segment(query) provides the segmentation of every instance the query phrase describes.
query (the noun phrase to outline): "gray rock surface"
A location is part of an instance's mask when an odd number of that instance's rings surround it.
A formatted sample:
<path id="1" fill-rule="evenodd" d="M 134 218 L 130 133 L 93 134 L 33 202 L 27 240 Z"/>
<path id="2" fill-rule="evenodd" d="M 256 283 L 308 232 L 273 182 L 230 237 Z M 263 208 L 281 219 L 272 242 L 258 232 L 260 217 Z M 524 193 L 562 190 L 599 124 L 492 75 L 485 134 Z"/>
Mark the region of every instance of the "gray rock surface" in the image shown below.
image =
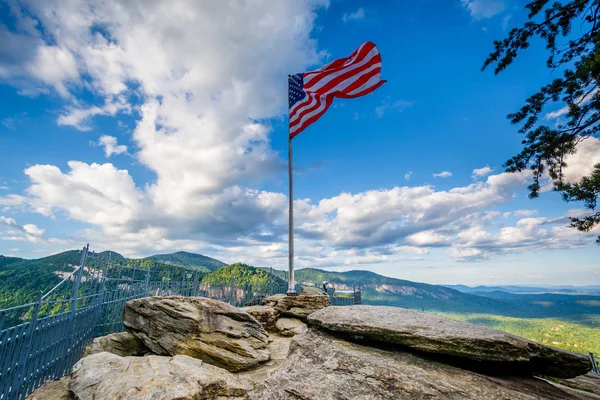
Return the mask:
<path id="1" fill-rule="evenodd" d="M 73 368 L 71 380 L 68 385 L 70 394 L 74 400 L 176 400 L 217 399 L 225 398 L 244 399 L 251 388 L 249 384 L 243 382 L 227 371 L 187 356 L 166 357 L 153 355 L 141 357 L 120 357 L 111 353 L 104 352 L 91 355 L 80 360 Z"/>
<path id="2" fill-rule="evenodd" d="M 251 315 L 259 322 L 260 322 L 264 329 L 268 331 L 272 331 L 275 330 L 275 324 L 280 315 L 278 311 L 271 307 L 265 306 L 258 305 L 254 306 L 250 306 L 240 308 Z"/>
<path id="3" fill-rule="evenodd" d="M 291 318 L 280 318 L 276 323 L 276 327 L 280 334 L 284 336 L 294 336 L 298 334 L 304 333 L 307 329 L 307 325 L 303 322 L 297 319 Z"/>
<path id="4" fill-rule="evenodd" d="M 143 342 L 128 332 L 120 332 L 111 334 L 96 338 L 87 346 L 84 353 L 83 357 L 100 352 L 109 352 L 121 356 L 140 356 L 150 352 Z"/>
<path id="5" fill-rule="evenodd" d="M 268 297 L 265 301 L 265 305 L 272 307 L 283 316 L 301 319 L 304 320 L 312 313 L 330 305 L 330 301 L 329 296 L 324 293 L 309 292 L 311 293 L 302 293 L 296 296 L 289 296 L 285 294 L 279 294 Z"/>
<path id="6" fill-rule="evenodd" d="M 289 355 L 278 371 L 263 382 L 250 395 L 251 400 L 278 400 L 291 399 L 314 400 L 363 400 L 442 399 L 531 400 L 597 399 L 595 395 L 572 390 L 564 390 L 537 378 L 520 377 L 504 378 L 492 377 L 427 360 L 410 353 L 373 348 L 339 339 L 322 332 L 311 330 L 292 339 Z"/>
<path id="7" fill-rule="evenodd" d="M 329 307 L 311 314 L 308 318 L 309 324 L 331 332 L 344 334 L 356 340 L 373 341 L 405 346 L 421 352 L 430 353 L 439 359 L 445 356 L 459 361 L 464 360 L 472 367 L 500 374 L 535 374 L 552 376 L 562 378 L 572 378 L 591 371 L 591 363 L 586 356 L 561 350 L 533 342 L 517 336 L 488 328 L 454 320 L 441 316 L 394 307 L 356 305 L 358 306 Z"/>
<path id="8" fill-rule="evenodd" d="M 600 375 L 593 372 L 588 372 L 587 374 L 579 376 L 575 378 L 569 379 L 552 379 L 551 383 L 569 387 L 570 388 L 583 391 L 597 395 L 600 400 Z"/>
<path id="9" fill-rule="evenodd" d="M 29 396 L 28 395 L 27 400 L 69 400 L 68 384 L 70 380 L 70 376 L 66 376 L 57 381 L 52 380 L 47 382 L 42 385 Z"/>
<path id="10" fill-rule="evenodd" d="M 301 294 L 310 295 L 320 295 L 324 294 L 324 292 L 321 288 L 317 287 L 306 286 L 302 286 L 301 289 Z"/>
<path id="11" fill-rule="evenodd" d="M 123 312 L 123 322 L 129 332 L 141 340 L 154 353 L 160 355 L 187 355 L 231 371 L 239 371 L 253 367 L 269 359 L 269 354 L 266 348 L 269 338 L 267 333 L 256 319 L 249 314 L 226 303 L 201 297 L 188 297 L 171 296 L 167 297 L 151 297 L 133 300 L 126 303 Z"/>

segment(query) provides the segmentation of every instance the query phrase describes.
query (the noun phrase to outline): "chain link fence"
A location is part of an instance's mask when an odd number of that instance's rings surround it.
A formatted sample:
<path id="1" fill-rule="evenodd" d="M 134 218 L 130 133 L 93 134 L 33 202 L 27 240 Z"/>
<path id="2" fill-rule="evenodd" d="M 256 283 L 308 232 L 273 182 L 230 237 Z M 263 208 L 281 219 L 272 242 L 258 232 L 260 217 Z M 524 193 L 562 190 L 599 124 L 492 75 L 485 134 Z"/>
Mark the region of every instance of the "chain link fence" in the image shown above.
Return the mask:
<path id="1" fill-rule="evenodd" d="M 223 301 L 238 307 L 261 304 L 268 295 L 287 292 L 287 282 L 271 273 L 267 273 L 268 280 L 237 282 L 232 278 L 202 282 L 199 271 L 181 268 L 166 273 L 142 268 L 136 268 L 111 262 L 110 254 L 103 257 L 89 251 L 89 245 L 82 250 L 80 264 L 59 283 L 45 294 L 40 293 L 35 302 L 0 310 L 0 400 L 13 400 L 24 399 L 47 380 L 56 380 L 70 373 L 71 368 L 81 357 L 87 345 L 95 337 L 124 330 L 121 315 L 124 304 L 129 300 L 150 296 L 200 296 Z"/>

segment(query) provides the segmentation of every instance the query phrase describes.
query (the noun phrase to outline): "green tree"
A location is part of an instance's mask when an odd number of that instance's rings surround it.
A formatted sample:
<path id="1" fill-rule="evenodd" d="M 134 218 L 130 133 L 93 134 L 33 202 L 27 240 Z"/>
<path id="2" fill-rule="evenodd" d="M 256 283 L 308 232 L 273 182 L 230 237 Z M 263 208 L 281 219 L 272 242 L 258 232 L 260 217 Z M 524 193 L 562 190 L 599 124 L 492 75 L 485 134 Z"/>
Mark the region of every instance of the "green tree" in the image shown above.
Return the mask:
<path id="1" fill-rule="evenodd" d="M 512 29 L 504 40 L 494 42 L 495 49 L 484 62 L 483 70 L 494 64 L 496 75 L 509 66 L 523 49 L 529 48 L 531 38 L 538 37 L 545 41 L 549 56 L 546 63 L 548 68 L 561 71 L 562 77 L 553 80 L 527 99 L 520 110 L 508 116 L 512 123 L 522 124 L 519 132 L 525 135 L 522 151 L 504 163 L 508 173 L 530 169 L 533 173 L 533 182 L 529 187 L 529 197 L 534 198 L 539 196 L 541 180 L 547 173 L 554 183 L 555 190 L 561 193 L 564 200 L 581 202 L 591 211 L 581 218 L 571 218 L 571 226 L 582 231 L 589 231 L 600 222 L 600 212 L 596 211 L 600 190 L 600 164 L 594 165 L 591 174 L 574 183 L 564 181 L 565 157 L 575 153 L 580 142 L 591 137 L 598 137 L 600 128 L 600 92 L 597 87 L 600 70 L 600 20 L 600 0 L 573 0 L 552 3 L 548 0 L 533 0 L 525 6 L 529 12 L 527 22 L 521 27 Z M 541 123 L 539 118 L 545 108 L 557 104 L 565 106 L 564 122 L 551 126 Z M 600 245 L 600 235 L 596 241 Z"/>

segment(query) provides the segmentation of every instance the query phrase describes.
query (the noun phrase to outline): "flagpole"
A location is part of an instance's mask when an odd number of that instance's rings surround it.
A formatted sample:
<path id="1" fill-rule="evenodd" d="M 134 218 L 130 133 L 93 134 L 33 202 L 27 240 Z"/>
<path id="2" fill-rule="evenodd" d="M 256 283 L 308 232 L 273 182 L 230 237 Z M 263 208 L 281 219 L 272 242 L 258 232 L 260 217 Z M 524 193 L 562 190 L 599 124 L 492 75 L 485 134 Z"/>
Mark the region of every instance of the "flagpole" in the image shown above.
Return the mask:
<path id="1" fill-rule="evenodd" d="M 288 164 L 289 186 L 289 263 L 288 286 L 287 294 L 291 296 L 296 295 L 294 273 L 294 249 L 293 226 L 293 177 L 292 154 L 292 139 L 290 135 L 290 131 L 289 112 L 288 114 L 288 138 L 289 142 L 288 151 Z M 288 103 L 289 101 L 289 81 L 290 77 L 288 74 Z"/>

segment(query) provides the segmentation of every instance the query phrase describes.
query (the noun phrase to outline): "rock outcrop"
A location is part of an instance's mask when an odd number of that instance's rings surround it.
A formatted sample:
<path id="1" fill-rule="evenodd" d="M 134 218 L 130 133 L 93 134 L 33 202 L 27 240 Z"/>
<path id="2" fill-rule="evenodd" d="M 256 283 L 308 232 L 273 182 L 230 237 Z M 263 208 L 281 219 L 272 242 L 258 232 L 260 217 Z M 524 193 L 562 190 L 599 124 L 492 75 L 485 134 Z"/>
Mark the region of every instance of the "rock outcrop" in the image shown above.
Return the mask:
<path id="1" fill-rule="evenodd" d="M 276 328 L 281 335 L 286 336 L 294 336 L 306 332 L 308 326 L 303 322 L 297 319 L 291 318 L 280 318 L 276 323 Z"/>
<path id="2" fill-rule="evenodd" d="M 144 345 L 143 341 L 134 336 L 128 332 L 119 332 L 96 338 L 87 346 L 83 355 L 84 357 L 93 354 L 101 352 L 109 352 L 123 357 L 128 356 L 140 356 L 150 352 L 150 350 Z"/>
<path id="3" fill-rule="evenodd" d="M 73 400 L 112 400 L 116 399 L 139 400 L 172 400 L 217 399 L 244 399 L 251 386 L 241 381 L 229 372 L 194 358 L 182 355 L 171 357 L 156 356 L 132 357 L 121 357 L 110 353 L 104 352 L 91 355 L 80 360 L 73 368 L 71 380 L 68 385 L 69 393 Z"/>
<path id="4" fill-rule="evenodd" d="M 41 386 L 26 399 L 28 400 L 73 400 L 69 398 L 68 385 L 70 378 L 69 376 L 66 376 L 57 381 L 52 380 L 48 381 Z"/>
<path id="5" fill-rule="evenodd" d="M 268 297 L 265 301 L 266 305 L 273 308 L 283 316 L 306 320 L 307 317 L 314 312 L 326 307 L 330 306 L 330 300 L 328 295 L 314 288 L 303 289 L 303 292 L 296 296 L 289 296 L 285 294 L 279 294 Z"/>
<path id="6" fill-rule="evenodd" d="M 268 331 L 272 331 L 275 330 L 275 324 L 280 315 L 278 311 L 271 307 L 267 306 L 255 305 L 257 306 L 250 306 L 240 308 L 251 315 L 259 322 L 260 322 L 264 329 Z"/>
<path id="7" fill-rule="evenodd" d="M 247 311 L 266 316 L 275 327 L 271 338 L 253 316 L 228 304 L 203 298 L 157 297 L 134 300 L 127 303 L 123 313 L 124 323 L 131 334 L 110 335 L 96 340 L 89 353 L 105 348 L 120 352 L 145 351 L 146 347 L 127 344 L 141 340 L 151 352 L 176 356 L 151 355 L 122 357 L 108 352 L 95 353 L 81 359 L 74 367 L 70 378 L 45 384 L 32 394 L 31 399 L 97 400 L 120 399 L 143 400 L 230 399 L 276 400 L 477 399 L 529 400 L 538 399 L 600 399 L 600 376 L 586 374 L 592 366 L 585 356 L 547 347 L 506 333 L 429 314 L 392 307 L 349 306 L 323 308 L 314 312 L 316 294 L 306 293 L 283 301 L 285 310 L 307 315 L 308 328 L 301 320 L 289 317 L 277 318 L 282 312 L 273 308 L 254 308 Z"/>
<path id="8" fill-rule="evenodd" d="M 600 375 L 593 372 L 588 372 L 587 374 L 579 376 L 574 378 L 568 379 L 552 379 L 550 383 L 568 387 L 574 389 L 583 391 L 597 395 L 600 400 Z"/>
<path id="9" fill-rule="evenodd" d="M 391 400 L 412 399 L 500 399 L 522 400 L 545 399 L 555 400 L 572 399 L 596 399 L 596 395 L 558 388 L 540 379 L 524 377 L 491 377 L 426 359 L 412 353 L 375 348 L 343 340 L 322 332 L 310 330 L 304 334 L 295 336 L 292 340 L 288 357 L 275 374 L 268 378 L 249 395 L 251 400 L 272 400 L 295 399 L 311 400 L 366 399 L 387 399 Z"/>
<path id="10" fill-rule="evenodd" d="M 345 335 L 349 338 L 360 341 L 373 341 L 401 346 L 433 355 L 438 359 L 446 362 L 496 374 L 525 375 L 535 374 L 552 376 L 562 378 L 572 378 L 586 373 L 591 370 L 591 363 L 586 356 L 557 349 L 530 341 L 514 335 L 484 327 L 458 321 L 436 315 L 414 311 L 396 307 L 370 306 L 359 305 L 342 307 L 328 307 L 312 314 L 308 318 L 308 323 L 328 331 Z"/>
<path id="11" fill-rule="evenodd" d="M 269 359 L 269 354 L 266 349 L 269 339 L 268 335 L 258 321 L 248 313 L 223 302 L 200 297 L 188 297 L 171 296 L 167 297 L 152 297 L 133 300 L 126 303 L 123 312 L 123 323 L 131 334 L 141 340 L 156 355 L 187 355 L 231 371 L 239 371 L 253 367 Z"/>

